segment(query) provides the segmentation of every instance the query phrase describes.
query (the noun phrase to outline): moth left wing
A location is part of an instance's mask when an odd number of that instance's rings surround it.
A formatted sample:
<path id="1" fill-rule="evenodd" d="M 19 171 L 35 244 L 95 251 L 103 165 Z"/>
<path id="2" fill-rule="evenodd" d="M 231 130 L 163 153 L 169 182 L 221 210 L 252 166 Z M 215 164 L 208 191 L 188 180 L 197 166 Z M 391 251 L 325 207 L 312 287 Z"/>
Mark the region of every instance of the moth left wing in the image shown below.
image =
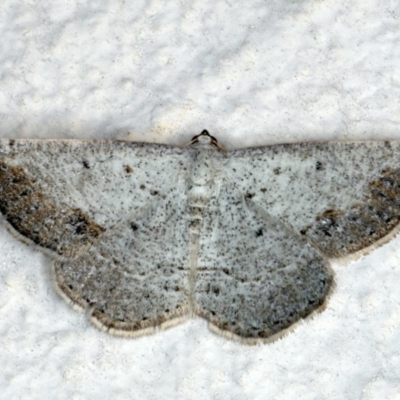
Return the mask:
<path id="1" fill-rule="evenodd" d="M 188 154 L 184 149 L 163 145 L 110 141 L 42 140 L 20 139 L 16 140 L 2 139 L 0 143 L 0 211 L 12 232 L 23 241 L 36 244 L 41 250 L 57 257 L 68 258 L 87 250 L 106 231 L 123 221 L 129 216 L 145 210 L 148 205 L 160 201 L 179 184 L 185 192 L 184 184 Z M 169 180 L 165 180 L 165 171 L 168 171 Z"/>
<path id="2" fill-rule="evenodd" d="M 55 280 L 60 294 L 70 303 L 88 311 L 87 315 L 95 326 L 112 334 L 132 337 L 152 333 L 159 327 L 168 327 L 179 323 L 190 314 L 189 285 L 189 217 L 187 211 L 186 197 L 183 186 L 177 186 L 162 199 L 155 200 L 138 213 L 127 216 L 126 219 L 112 229 L 104 233 L 88 251 L 71 259 L 55 261 L 53 268 Z"/>

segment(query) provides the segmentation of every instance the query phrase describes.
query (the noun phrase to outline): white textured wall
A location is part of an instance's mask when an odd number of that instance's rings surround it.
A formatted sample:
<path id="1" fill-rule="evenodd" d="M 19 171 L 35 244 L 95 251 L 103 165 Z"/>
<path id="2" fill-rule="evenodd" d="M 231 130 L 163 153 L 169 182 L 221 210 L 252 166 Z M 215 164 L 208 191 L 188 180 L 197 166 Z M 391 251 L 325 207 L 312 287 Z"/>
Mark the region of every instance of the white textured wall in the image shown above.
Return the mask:
<path id="1" fill-rule="evenodd" d="M 400 2 L 392 1 L 229 1 L 203 0 L 186 1 L 47 1 L 3 0 L 0 4 L 0 137 L 120 138 L 180 144 L 206 128 L 228 148 L 304 140 L 328 140 L 400 138 Z M 133 340 L 112 338 L 94 329 L 83 316 L 72 311 L 52 290 L 49 259 L 16 241 L 1 227 L 0 232 L 0 399 L 23 399 L 230 399 L 400 399 L 400 237 L 356 262 L 335 266 L 337 288 L 324 312 L 283 339 L 268 345 L 247 347 L 210 334 L 203 320 L 195 320 L 156 335 Z"/>

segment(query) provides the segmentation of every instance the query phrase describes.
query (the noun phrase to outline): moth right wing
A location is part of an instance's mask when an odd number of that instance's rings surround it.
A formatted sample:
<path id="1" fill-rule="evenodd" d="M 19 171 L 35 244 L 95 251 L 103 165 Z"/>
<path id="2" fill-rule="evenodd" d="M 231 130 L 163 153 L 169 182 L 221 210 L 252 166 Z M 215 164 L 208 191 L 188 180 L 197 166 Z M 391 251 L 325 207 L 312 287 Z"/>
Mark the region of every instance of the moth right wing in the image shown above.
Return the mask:
<path id="1" fill-rule="evenodd" d="M 211 330 L 226 337 L 235 339 L 249 344 L 268 341 L 282 334 L 296 322 L 306 317 L 323 305 L 333 285 L 333 276 L 326 261 L 304 238 L 278 219 L 273 217 L 225 180 L 218 188 L 206 210 L 200 235 L 198 262 L 195 278 L 194 301 L 196 313 L 209 321 Z"/>
<path id="2" fill-rule="evenodd" d="M 233 151 L 221 154 L 216 164 L 221 175 L 219 191 L 209 204 L 201 233 L 195 296 L 198 314 L 210 321 L 212 330 L 250 343 L 275 337 L 320 307 L 326 299 L 333 284 L 333 276 L 324 257 L 340 257 L 376 244 L 398 229 L 400 218 L 400 142 L 356 142 L 352 143 L 314 143 L 279 145 Z"/>
<path id="3" fill-rule="evenodd" d="M 340 257 L 361 250 L 385 239 L 385 236 L 398 230 L 400 219 L 400 141 L 387 141 L 385 142 L 341 142 L 290 144 L 253 148 L 228 152 L 224 170 L 231 183 L 249 199 L 270 214 L 309 239 L 328 257 Z"/>

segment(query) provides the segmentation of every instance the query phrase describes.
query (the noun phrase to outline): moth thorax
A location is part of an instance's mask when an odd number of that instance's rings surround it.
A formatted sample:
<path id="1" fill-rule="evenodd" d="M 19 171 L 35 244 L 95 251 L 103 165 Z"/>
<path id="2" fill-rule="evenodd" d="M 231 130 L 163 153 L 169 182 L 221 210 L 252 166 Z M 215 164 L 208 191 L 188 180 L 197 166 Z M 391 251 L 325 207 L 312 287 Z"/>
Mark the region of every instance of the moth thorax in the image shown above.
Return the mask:
<path id="1" fill-rule="evenodd" d="M 188 204 L 197 207 L 206 207 L 214 192 L 215 185 L 214 180 L 215 170 L 209 157 L 209 154 L 200 152 L 197 156 L 195 161 L 192 166 L 190 175 L 188 181 Z"/>

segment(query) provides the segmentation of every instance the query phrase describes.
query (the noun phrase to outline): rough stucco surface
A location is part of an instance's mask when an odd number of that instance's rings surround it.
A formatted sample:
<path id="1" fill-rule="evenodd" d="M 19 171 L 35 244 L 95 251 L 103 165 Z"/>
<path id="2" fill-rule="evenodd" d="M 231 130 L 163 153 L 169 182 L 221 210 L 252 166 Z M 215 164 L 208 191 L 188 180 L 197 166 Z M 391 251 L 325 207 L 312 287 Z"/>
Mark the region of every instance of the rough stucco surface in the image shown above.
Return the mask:
<path id="1" fill-rule="evenodd" d="M 267 2 L 251 1 L 241 4 L 218 1 L 196 1 L 184 5 L 161 1 L 128 3 L 104 1 L 89 4 L 74 1 L 38 4 L 7 0 L 0 4 L 0 31 L 3 39 L 0 51 L 0 137 L 61 138 L 116 138 L 182 144 L 206 127 L 225 146 L 231 148 L 287 142 L 326 140 L 400 139 L 399 28 L 400 5 L 393 1 L 340 2 L 328 1 Z M 83 315 L 74 313 L 52 289 L 49 259 L 14 239 L 0 227 L 0 398 L 44 398 L 105 399 L 109 398 L 244 399 L 400 399 L 400 293 L 400 238 L 354 261 L 333 264 L 337 286 L 324 312 L 303 324 L 283 339 L 267 345 L 247 347 L 211 334 L 200 319 L 154 335 L 133 340 L 110 337 L 90 326 Z"/>

